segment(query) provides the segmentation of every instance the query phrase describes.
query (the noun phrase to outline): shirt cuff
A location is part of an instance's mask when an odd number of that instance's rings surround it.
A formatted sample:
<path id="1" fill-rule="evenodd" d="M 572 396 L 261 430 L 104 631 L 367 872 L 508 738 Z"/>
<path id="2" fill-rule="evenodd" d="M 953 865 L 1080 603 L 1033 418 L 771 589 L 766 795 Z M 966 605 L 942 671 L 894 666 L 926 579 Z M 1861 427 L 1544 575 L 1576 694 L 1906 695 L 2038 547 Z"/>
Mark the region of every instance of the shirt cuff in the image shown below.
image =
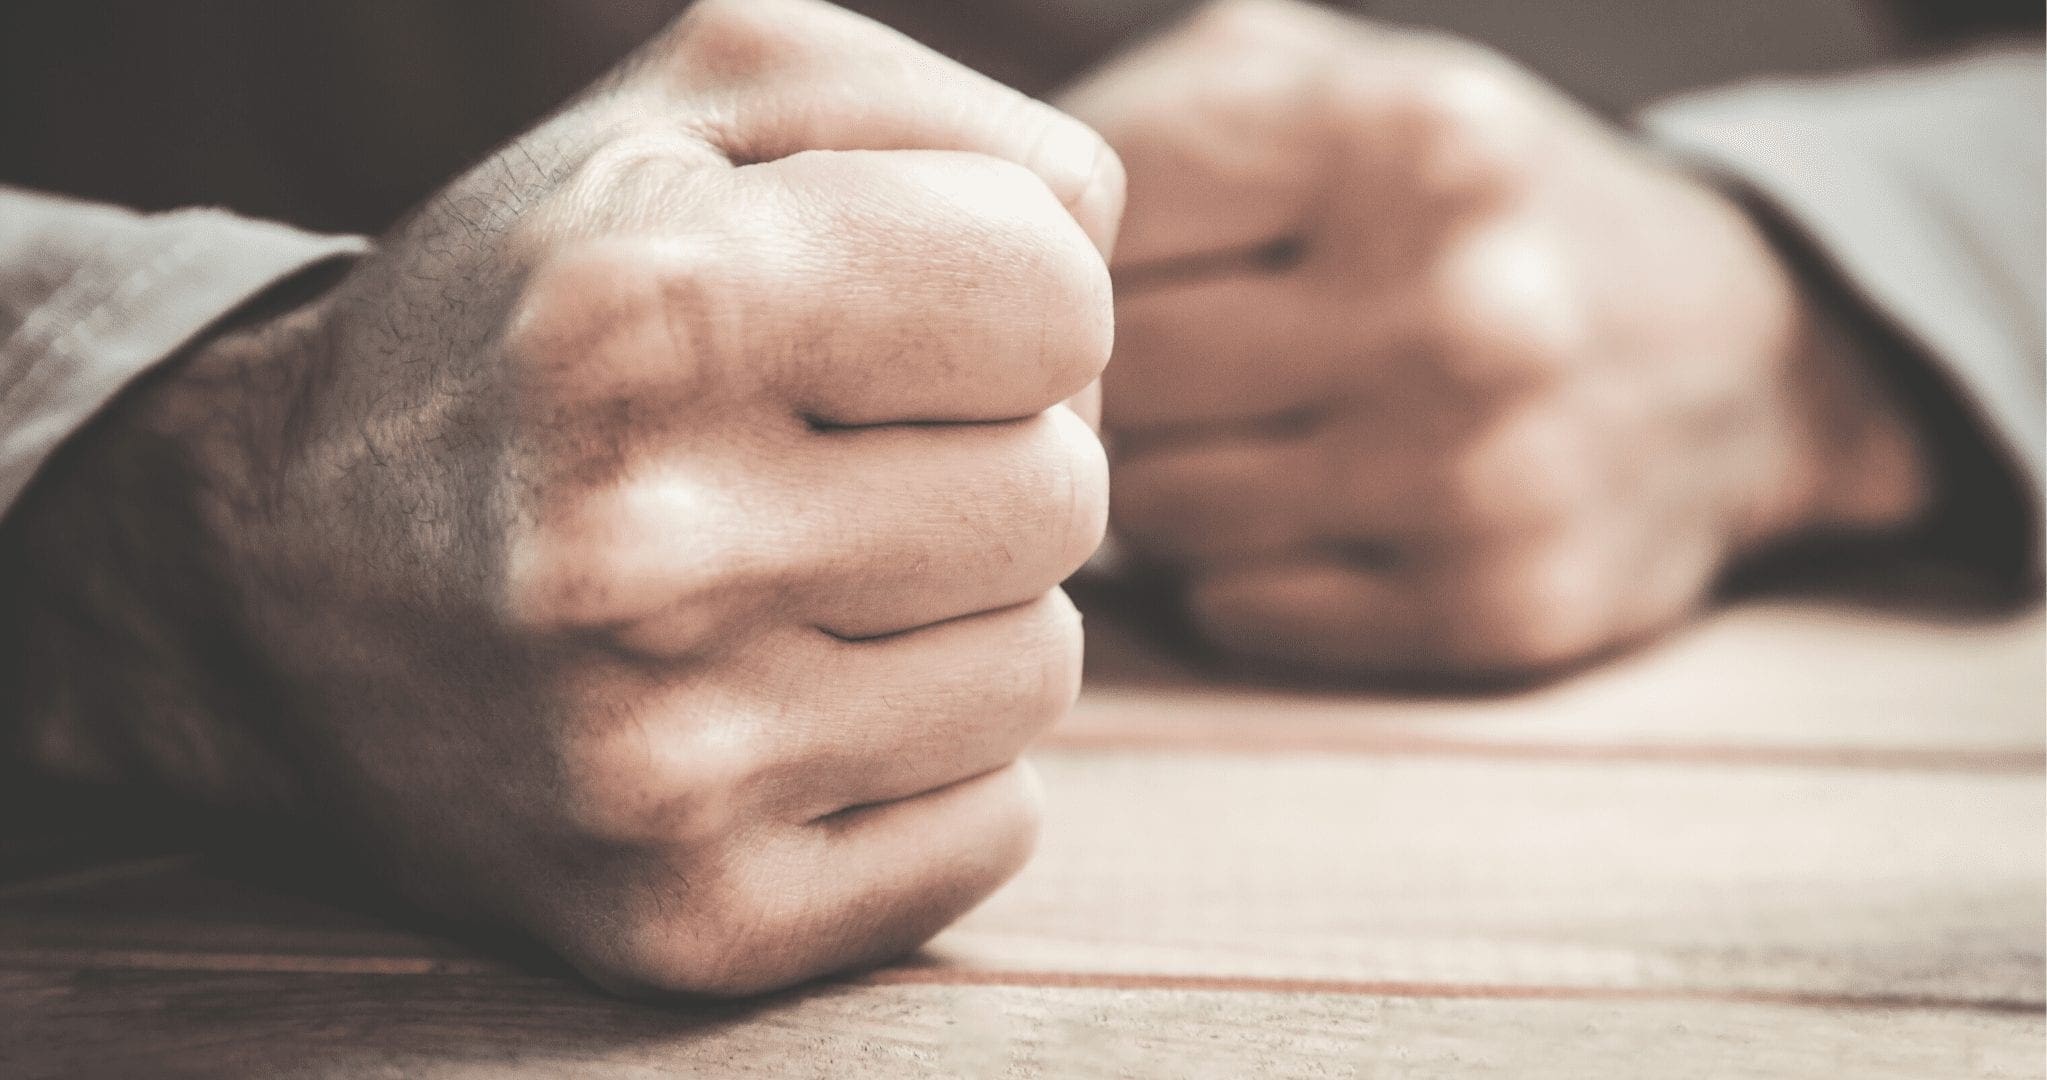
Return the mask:
<path id="1" fill-rule="evenodd" d="M 326 260 L 357 256 L 369 249 L 363 238 L 316 235 L 211 209 L 192 209 L 151 216 L 36 197 L 22 210 L 52 227 L 28 245 L 30 258 L 72 261 L 47 295 L 36 300 L 0 346 L 0 515 L 5 515 L 53 452 L 135 378 L 173 354 L 213 324 L 281 280 Z"/>
<path id="2" fill-rule="evenodd" d="M 2023 160 L 2023 144 L 1996 146 L 1982 118 L 2012 114 L 2010 66 L 2037 68 L 2039 53 L 1992 53 L 1951 64 L 1820 82 L 1766 82 L 1675 100 L 1646 111 L 1638 120 L 1650 143 L 1699 171 L 1721 179 L 1756 205 L 1780 239 L 1788 240 L 1889 346 L 1872 349 L 1872 363 L 1899 383 L 1937 445 L 1943 489 L 1925 540 L 1934 553 L 1972 563 L 2022 592 L 2037 591 L 2042 569 L 2043 454 L 2047 452 L 2038 296 L 2025 297 L 2027 280 L 2039 277 L 2040 165 Z"/>

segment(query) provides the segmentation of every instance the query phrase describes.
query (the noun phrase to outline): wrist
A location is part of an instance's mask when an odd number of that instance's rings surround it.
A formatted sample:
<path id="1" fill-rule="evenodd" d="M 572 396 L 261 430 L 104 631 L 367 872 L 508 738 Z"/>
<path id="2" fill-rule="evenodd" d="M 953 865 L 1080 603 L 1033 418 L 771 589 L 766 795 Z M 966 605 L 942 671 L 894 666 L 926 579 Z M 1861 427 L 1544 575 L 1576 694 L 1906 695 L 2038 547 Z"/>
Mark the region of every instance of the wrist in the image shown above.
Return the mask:
<path id="1" fill-rule="evenodd" d="M 1772 339 L 1764 370 L 1774 373 L 1768 391 L 1774 400 L 1765 412 L 1776 418 L 1775 452 L 1756 526 L 1746 545 L 1753 552 L 1815 538 L 1878 538 L 1902 535 L 1921 525 L 1931 511 L 1938 491 L 1932 449 L 1909 403 L 1885 375 L 1885 349 L 1866 318 L 1790 231 L 1758 208 L 1744 209 L 1762 274 L 1772 281 L 1786 331 Z"/>
<path id="2" fill-rule="evenodd" d="M 263 488 L 264 447 L 281 433 L 303 356 L 321 289 L 333 274 L 319 270 L 280 285 L 128 388 L 59 450 L 0 530 L 0 590 L 16 598 L 0 616 L 16 670 L 0 674 L 11 692 L 0 707 L 14 722 L 22 758 L 43 771 L 98 780 L 158 786 L 213 802 L 276 802 L 283 777 L 252 726 L 234 721 L 266 712 L 266 684 L 256 671 L 241 615 L 245 557 L 238 544 Z"/>
<path id="3" fill-rule="evenodd" d="M 1802 419 L 1818 465 L 1802 528 L 1808 532 L 1890 535 L 1902 533 L 1920 525 L 1934 504 L 1935 468 L 1930 450 L 1909 405 L 1882 375 L 1882 356 L 1866 335 L 1860 333 L 1835 299 L 1808 290 L 1803 300 L 1805 329 L 1798 354 L 1790 360 L 1795 407 Z"/>

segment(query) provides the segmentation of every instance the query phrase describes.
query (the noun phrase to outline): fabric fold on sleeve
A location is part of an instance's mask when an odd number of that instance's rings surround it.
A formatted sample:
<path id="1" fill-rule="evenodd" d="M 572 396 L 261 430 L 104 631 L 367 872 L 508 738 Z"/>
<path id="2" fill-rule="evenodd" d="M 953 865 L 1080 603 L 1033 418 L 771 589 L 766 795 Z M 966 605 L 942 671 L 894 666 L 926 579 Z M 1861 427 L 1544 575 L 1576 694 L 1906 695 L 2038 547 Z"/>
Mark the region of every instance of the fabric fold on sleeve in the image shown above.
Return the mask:
<path id="1" fill-rule="evenodd" d="M 1960 418 L 1962 437 L 1978 440 L 1976 461 L 2005 471 L 2002 485 L 1965 475 L 1963 482 L 1977 497 L 1994 490 L 2020 506 L 1993 508 L 1983 520 L 2012 522 L 2029 534 L 2013 543 L 2017 573 L 2036 584 L 2042 568 L 2043 455 L 2047 455 L 2047 253 L 2047 230 L 2042 51 L 2033 45 L 1995 47 L 1907 68 L 1826 79 L 1762 81 L 1669 101 L 1650 108 L 1638 120 L 1652 143 L 1760 199 L 1806 241 L 1850 294 L 1897 337 L 1929 377 L 1907 380 L 1951 400 L 1920 403 Z"/>
<path id="2" fill-rule="evenodd" d="M 203 331 L 277 282 L 326 260 L 356 256 L 369 249 L 364 238 L 318 235 L 209 208 L 150 215 L 0 187 L 0 515 L 12 506 L 50 455 L 136 377 L 173 354 Z"/>

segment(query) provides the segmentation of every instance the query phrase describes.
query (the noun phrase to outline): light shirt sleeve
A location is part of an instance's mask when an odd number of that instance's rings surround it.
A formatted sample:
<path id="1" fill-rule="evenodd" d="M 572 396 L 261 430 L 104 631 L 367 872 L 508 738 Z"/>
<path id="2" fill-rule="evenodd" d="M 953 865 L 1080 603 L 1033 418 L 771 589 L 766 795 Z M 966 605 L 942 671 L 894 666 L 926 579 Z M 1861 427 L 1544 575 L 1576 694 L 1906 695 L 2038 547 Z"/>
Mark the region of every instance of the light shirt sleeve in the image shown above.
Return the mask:
<path id="1" fill-rule="evenodd" d="M 317 263 L 362 254 L 368 246 L 361 238 L 316 235 L 215 210 L 195 209 L 148 215 L 0 186 L 0 515 L 10 509 L 51 454 L 131 381 L 268 287 Z"/>
<path id="2" fill-rule="evenodd" d="M 2042 50 L 2032 45 L 1988 49 L 1904 68 L 1827 79 L 1763 81 L 1674 100 L 1651 108 L 1639 119 L 1650 140 L 1748 190 L 1796 230 L 1841 282 L 1930 371 L 1933 394 L 1952 398 L 1932 405 L 1953 411 L 1986 452 L 1979 459 L 2006 472 L 2003 497 L 2020 505 L 1989 515 L 2029 534 L 2015 545 L 2016 571 L 2037 578 L 2040 569 L 2043 454 L 2047 454 L 2047 231 Z"/>

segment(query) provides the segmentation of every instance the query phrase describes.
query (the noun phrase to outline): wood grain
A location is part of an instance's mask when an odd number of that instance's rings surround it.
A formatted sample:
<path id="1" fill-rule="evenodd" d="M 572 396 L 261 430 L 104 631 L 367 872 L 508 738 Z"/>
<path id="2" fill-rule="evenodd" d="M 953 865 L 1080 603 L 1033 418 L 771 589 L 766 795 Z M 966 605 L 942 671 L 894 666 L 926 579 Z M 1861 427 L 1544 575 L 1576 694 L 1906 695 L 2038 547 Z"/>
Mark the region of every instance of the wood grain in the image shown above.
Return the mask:
<path id="1" fill-rule="evenodd" d="M 118 861 L 34 855 L 35 876 L 0 886 L 0 1076 L 608 1077 L 1041 1077 L 2041 1077 L 2047 1010 L 2047 806 L 2042 619 L 1940 623 L 1767 603 L 1738 609 L 1686 636 L 1578 680 L 1508 697 L 1460 700 L 1272 690 L 1201 680 L 1137 638 L 1095 635 L 1110 671 L 1038 756 L 1050 814 L 1039 856 L 1020 878 L 914 959 L 843 982 L 748 1005 L 619 1003 L 499 943 L 464 943 L 343 886 L 117 843 Z"/>
<path id="2" fill-rule="evenodd" d="M 502 977 L 0 972 L 0 1073 L 22 1080 L 62 1077 L 272 1077 L 449 1080 L 526 1075 L 604 1080 L 679 1076 L 901 1080 L 926 1077 L 1419 1078 L 1579 1078 L 1608 1075 L 1666 1078 L 1852 1077 L 1861 1080 L 2040 1077 L 2043 1022 L 2036 1014 L 1910 1008 L 1850 1009 L 1728 1003 L 1562 1001 L 946 986 L 830 986 L 746 1006 L 642 1005 L 609 1001 L 550 980 Z"/>
<path id="3" fill-rule="evenodd" d="M 1049 819 L 1039 854 L 1024 875 L 936 944 L 944 962 L 971 968 L 1128 971 L 1456 983 L 1788 991 L 2033 1005 L 2043 1002 L 2043 897 L 2047 897 L 2047 802 L 2040 777 L 1854 770 L 1299 756 L 1099 754 L 1045 756 Z"/>
<path id="4" fill-rule="evenodd" d="M 135 861 L 84 881 L 71 874 L 48 883 L 26 882 L 0 894 L 0 966 L 51 963 L 109 968 L 136 967 L 201 970 L 222 967 L 286 972 L 325 960 L 398 971 L 503 968 L 474 949 L 436 934 L 407 912 L 379 910 L 364 898 L 326 882 L 287 881 L 265 873 L 264 868 L 188 858 Z"/>
<path id="5" fill-rule="evenodd" d="M 1050 815 L 1038 855 L 1022 875 L 917 960 L 967 979 L 997 972 L 1024 979 L 1067 973 L 1462 987 L 1653 990 L 2036 1006 L 2045 1001 L 2042 898 L 2047 895 L 2047 800 L 2039 777 L 1830 769 L 1274 755 L 1173 755 L 1063 752 L 1041 755 Z M 470 970 L 490 962 L 447 940 L 262 883 L 228 881 L 207 867 L 176 863 L 127 878 L 0 900 L 0 963 L 290 971 L 339 957 L 343 970 Z"/>

